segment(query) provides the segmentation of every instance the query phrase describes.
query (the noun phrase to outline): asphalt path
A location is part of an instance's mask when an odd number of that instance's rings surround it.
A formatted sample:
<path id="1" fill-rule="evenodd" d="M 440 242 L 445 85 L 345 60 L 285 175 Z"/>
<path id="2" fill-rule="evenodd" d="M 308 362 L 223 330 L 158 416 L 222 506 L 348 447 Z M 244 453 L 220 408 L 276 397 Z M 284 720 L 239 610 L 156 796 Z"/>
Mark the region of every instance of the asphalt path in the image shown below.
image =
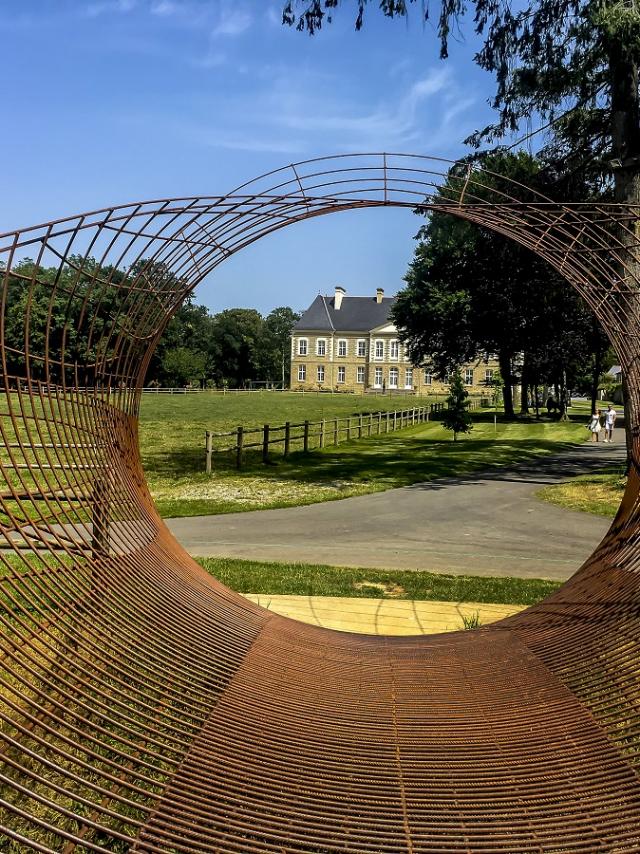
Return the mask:
<path id="1" fill-rule="evenodd" d="M 452 479 L 442 479 L 374 494 L 294 508 L 166 520 L 171 531 L 191 554 L 199 556 L 223 556 L 259 560 L 437 571 L 458 574 L 514 576 L 563 580 L 569 577 L 589 555 L 609 528 L 610 520 L 590 514 L 568 510 L 538 500 L 534 494 L 541 488 L 613 463 L 623 463 L 625 454 L 623 430 L 617 428 L 614 444 L 583 444 L 560 455 L 541 457 L 534 463 Z"/>

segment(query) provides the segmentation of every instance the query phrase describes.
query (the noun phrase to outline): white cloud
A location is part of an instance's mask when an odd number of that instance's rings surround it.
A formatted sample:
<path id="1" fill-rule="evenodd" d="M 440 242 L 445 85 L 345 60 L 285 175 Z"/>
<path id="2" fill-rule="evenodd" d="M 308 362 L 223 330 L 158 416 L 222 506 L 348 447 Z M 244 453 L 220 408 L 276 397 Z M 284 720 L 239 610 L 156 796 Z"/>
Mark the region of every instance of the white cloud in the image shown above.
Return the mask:
<path id="1" fill-rule="evenodd" d="M 179 130 L 180 135 L 186 136 L 192 141 L 208 147 L 228 149 L 237 151 L 256 152 L 270 152 L 291 155 L 299 154 L 306 150 L 306 142 L 302 139 L 293 139 L 287 136 L 281 137 L 272 137 L 256 130 L 250 130 L 234 132 L 226 132 L 215 129 L 205 128 L 198 125 L 182 125 Z"/>
<path id="2" fill-rule="evenodd" d="M 218 68 L 226 64 L 227 60 L 227 56 L 225 52 L 217 50 L 212 45 L 206 55 L 200 59 L 196 58 L 191 60 L 191 64 L 195 67 L 203 69 L 209 69 Z"/>
<path id="3" fill-rule="evenodd" d="M 181 10 L 179 5 L 171 0 L 158 0 L 158 2 L 154 2 L 151 6 L 151 13 L 161 17 L 167 17 L 175 14 Z"/>
<path id="4" fill-rule="evenodd" d="M 408 91 L 395 103 L 388 102 L 382 103 L 374 110 L 358 114 L 357 110 L 351 102 L 317 97 L 311 102 L 307 93 L 307 87 L 292 89 L 288 80 L 282 81 L 274 93 L 271 114 L 277 103 L 279 123 L 285 128 L 314 135 L 339 136 L 348 147 L 395 147 L 405 145 L 419 138 L 424 118 L 420 109 L 426 101 L 449 90 L 452 84 L 450 68 L 443 68 L 432 71 L 412 84 Z"/>
<path id="5" fill-rule="evenodd" d="M 238 36 L 247 30 L 253 24 L 253 16 L 246 9 L 234 8 L 225 4 L 220 11 L 217 22 L 212 31 L 212 37 L 227 36 Z"/>
<path id="6" fill-rule="evenodd" d="M 109 13 L 127 13 L 133 11 L 137 4 L 137 0 L 102 0 L 102 2 L 96 2 L 88 4 L 85 8 L 85 14 L 90 17 L 96 17 L 102 14 Z"/>
<path id="7" fill-rule="evenodd" d="M 266 18 L 269 24 L 278 28 L 282 27 L 282 8 L 279 9 L 273 6 L 269 6 L 266 11 Z"/>

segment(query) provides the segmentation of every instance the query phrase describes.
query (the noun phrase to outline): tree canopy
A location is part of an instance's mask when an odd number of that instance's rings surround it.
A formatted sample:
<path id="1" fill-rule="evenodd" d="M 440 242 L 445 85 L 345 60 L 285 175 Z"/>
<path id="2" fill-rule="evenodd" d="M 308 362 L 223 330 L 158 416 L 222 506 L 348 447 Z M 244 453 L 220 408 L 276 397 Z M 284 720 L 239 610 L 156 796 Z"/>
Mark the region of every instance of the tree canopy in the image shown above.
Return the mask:
<path id="1" fill-rule="evenodd" d="M 528 391 L 543 383 L 557 386 L 560 399 L 564 399 L 564 388 L 573 387 L 591 371 L 595 387 L 609 346 L 592 313 L 562 276 L 530 251 L 499 234 L 436 210 L 419 233 L 419 241 L 394 310 L 394 318 L 414 363 L 431 362 L 441 377 L 478 353 L 497 354 L 504 386 L 505 413 L 511 417 L 515 412 L 510 388 L 519 381 L 524 391 L 520 405 L 526 412 Z M 493 171 L 541 190 L 546 179 L 539 162 L 524 153 L 492 155 L 484 164 Z M 501 188 L 501 177 L 484 177 L 486 201 Z M 454 166 L 450 175 L 455 182 L 459 169 Z M 445 199 L 449 188 L 446 182 L 441 191 Z"/>
<path id="2" fill-rule="evenodd" d="M 491 0 L 441 0 L 435 9 L 423 0 L 418 7 L 426 20 L 435 14 L 442 58 L 447 58 L 451 34 L 466 22 L 484 40 L 474 62 L 494 76 L 496 87 L 492 105 L 498 114 L 495 122 L 477 131 L 468 141 L 475 145 L 498 140 L 526 125 L 536 116 L 553 131 L 547 138 L 547 159 L 554 162 L 562 178 L 587 168 L 607 181 L 613 177 L 616 200 L 640 203 L 640 115 L 638 91 L 638 66 L 640 62 L 640 11 L 635 3 L 612 0 L 525 0 L 520 4 Z M 283 8 L 283 22 L 312 34 L 331 21 L 335 9 L 346 5 L 353 10 L 356 30 L 363 26 L 367 10 L 374 5 L 387 18 L 407 16 L 416 0 L 289 0 Z"/>
<path id="3" fill-rule="evenodd" d="M 73 385 L 91 384 L 94 379 L 92 365 L 100 364 L 116 371 L 119 335 L 137 337 L 139 317 L 147 314 L 149 305 L 139 299 L 140 287 L 128 290 L 122 286 L 127 278 L 144 277 L 145 286 L 157 296 L 157 322 L 161 321 L 167 296 L 183 289 L 181 282 L 163 266 L 143 261 L 127 272 L 110 267 L 100 267 L 94 259 L 71 257 L 63 268 L 38 266 L 28 258 L 16 264 L 10 272 L 3 338 L 7 346 L 7 370 L 10 375 L 23 376 L 26 353 L 48 353 L 47 361 L 33 361 L 30 375 L 51 382 L 65 381 Z M 277 384 L 288 381 L 290 356 L 289 335 L 298 315 L 289 307 L 278 307 L 265 317 L 253 309 L 230 309 L 214 315 L 188 297 L 169 322 L 154 352 L 147 370 L 146 382 L 168 386 L 182 386 L 192 384 L 215 384 L 239 387 L 257 381 Z"/>

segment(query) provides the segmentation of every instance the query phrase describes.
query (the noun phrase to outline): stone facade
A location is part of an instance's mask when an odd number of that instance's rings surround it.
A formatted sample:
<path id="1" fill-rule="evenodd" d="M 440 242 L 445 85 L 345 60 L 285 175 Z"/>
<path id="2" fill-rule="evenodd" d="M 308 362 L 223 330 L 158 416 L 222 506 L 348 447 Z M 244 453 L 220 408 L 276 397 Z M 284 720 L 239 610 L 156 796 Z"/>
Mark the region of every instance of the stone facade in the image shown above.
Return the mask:
<path id="1" fill-rule="evenodd" d="M 336 288 L 335 297 L 319 296 L 296 324 L 291 338 L 291 390 L 316 390 L 321 389 L 361 393 L 374 391 L 423 394 L 444 394 L 448 389 L 448 382 L 436 378 L 428 367 L 416 366 L 410 363 L 389 315 L 395 299 L 385 298 L 380 288 L 375 297 L 347 297 L 342 288 Z M 478 359 L 460 367 L 470 394 L 486 394 L 498 369 L 497 359 Z"/>

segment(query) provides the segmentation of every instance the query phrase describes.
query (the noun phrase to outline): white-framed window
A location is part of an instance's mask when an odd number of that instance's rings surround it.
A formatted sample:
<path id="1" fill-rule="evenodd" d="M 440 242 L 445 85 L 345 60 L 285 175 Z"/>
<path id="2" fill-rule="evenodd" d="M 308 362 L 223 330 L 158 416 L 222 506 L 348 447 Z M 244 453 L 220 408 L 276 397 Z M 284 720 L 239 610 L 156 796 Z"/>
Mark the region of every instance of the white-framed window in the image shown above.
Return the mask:
<path id="1" fill-rule="evenodd" d="M 413 369 L 408 367 L 405 371 L 405 389 L 413 389 Z"/>
<path id="2" fill-rule="evenodd" d="M 384 340 L 376 340 L 374 344 L 375 359 L 380 360 L 384 358 Z"/>
<path id="3" fill-rule="evenodd" d="M 321 356 L 326 356 L 326 339 L 322 338 L 318 338 L 316 341 L 316 355 Z"/>
<path id="4" fill-rule="evenodd" d="M 337 382 L 339 383 L 343 383 L 345 382 L 346 374 L 346 370 L 345 366 L 340 366 L 338 367 L 337 378 Z"/>
<path id="5" fill-rule="evenodd" d="M 399 355 L 399 342 L 396 340 L 391 340 L 389 346 L 390 349 L 389 354 L 389 359 L 398 361 Z"/>
<path id="6" fill-rule="evenodd" d="M 424 374 L 424 383 L 427 385 L 431 385 L 433 381 L 433 376 L 430 370 L 429 369 L 425 369 Z"/>
<path id="7" fill-rule="evenodd" d="M 465 377 L 464 377 L 466 386 L 467 385 L 473 385 L 474 376 L 474 372 L 472 368 L 468 368 L 466 369 L 465 370 Z"/>
<path id="8" fill-rule="evenodd" d="M 347 340 L 341 339 L 338 342 L 338 354 L 337 352 L 338 357 L 347 357 Z"/>
<path id="9" fill-rule="evenodd" d="M 383 372 L 381 367 L 375 367 L 374 384 L 374 388 L 381 388 L 383 380 Z"/>
<path id="10" fill-rule="evenodd" d="M 485 369 L 485 376 L 484 380 L 487 385 L 492 384 L 494 379 L 494 370 L 492 369 Z"/>
<path id="11" fill-rule="evenodd" d="M 317 368 L 317 382 L 319 383 L 323 383 L 325 379 L 325 367 L 322 365 L 318 365 Z"/>
<path id="12" fill-rule="evenodd" d="M 298 366 L 298 382 L 302 382 L 306 381 L 306 365 L 303 364 Z"/>
<path id="13" fill-rule="evenodd" d="M 398 379 L 399 373 L 398 368 L 393 367 L 389 369 L 389 388 L 398 388 Z"/>
<path id="14" fill-rule="evenodd" d="M 448 384 L 452 383 L 451 382 L 451 372 L 447 371 L 445 371 L 443 375 L 443 383 Z"/>
<path id="15" fill-rule="evenodd" d="M 357 383 L 364 384 L 365 382 L 365 367 L 363 366 L 357 366 Z"/>
<path id="16" fill-rule="evenodd" d="M 308 354 L 308 339 L 304 338 L 300 338 L 298 341 L 298 355 L 305 356 Z"/>
<path id="17" fill-rule="evenodd" d="M 357 357 L 366 357 L 367 351 L 367 343 L 366 339 L 359 339 L 357 342 Z"/>

